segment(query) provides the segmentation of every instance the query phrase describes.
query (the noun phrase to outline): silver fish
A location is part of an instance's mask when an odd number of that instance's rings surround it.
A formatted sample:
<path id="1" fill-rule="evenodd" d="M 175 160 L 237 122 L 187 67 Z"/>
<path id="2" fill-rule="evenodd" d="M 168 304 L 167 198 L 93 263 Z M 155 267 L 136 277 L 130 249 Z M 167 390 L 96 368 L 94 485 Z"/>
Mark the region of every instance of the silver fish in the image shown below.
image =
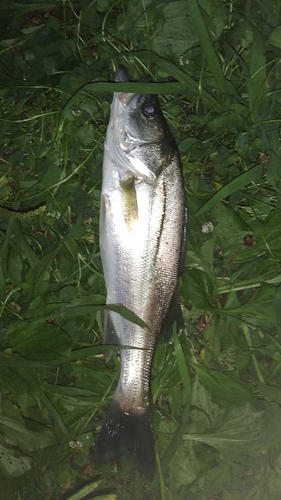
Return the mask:
<path id="1" fill-rule="evenodd" d="M 156 342 L 162 330 L 169 328 L 181 313 L 177 298 L 178 278 L 183 271 L 186 239 L 186 221 L 187 215 L 181 165 L 176 144 L 163 115 L 157 95 L 114 93 L 104 149 L 100 221 L 100 244 L 107 294 L 107 304 L 122 304 L 143 320 L 148 327 L 143 328 L 129 321 L 116 312 L 106 310 L 104 344 L 115 344 L 133 347 L 121 349 L 121 369 L 119 381 L 113 397 L 112 403 L 96 442 L 94 456 L 97 464 L 115 459 L 122 454 L 134 456 L 137 468 L 149 478 L 153 477 L 156 465 L 152 424 L 152 402 L 150 386 L 150 373 Z M 122 66 L 117 69 L 116 81 L 128 81 L 126 69 Z"/>

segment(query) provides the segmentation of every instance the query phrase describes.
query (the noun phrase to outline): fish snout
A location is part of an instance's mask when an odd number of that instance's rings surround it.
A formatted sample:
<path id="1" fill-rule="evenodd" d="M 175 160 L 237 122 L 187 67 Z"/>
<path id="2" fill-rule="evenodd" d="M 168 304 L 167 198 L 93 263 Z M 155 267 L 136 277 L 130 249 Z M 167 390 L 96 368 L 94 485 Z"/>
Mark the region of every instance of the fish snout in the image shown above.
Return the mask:
<path id="1" fill-rule="evenodd" d="M 116 71 L 115 81 L 118 82 L 128 82 L 128 76 L 126 68 L 122 65 L 119 65 Z"/>

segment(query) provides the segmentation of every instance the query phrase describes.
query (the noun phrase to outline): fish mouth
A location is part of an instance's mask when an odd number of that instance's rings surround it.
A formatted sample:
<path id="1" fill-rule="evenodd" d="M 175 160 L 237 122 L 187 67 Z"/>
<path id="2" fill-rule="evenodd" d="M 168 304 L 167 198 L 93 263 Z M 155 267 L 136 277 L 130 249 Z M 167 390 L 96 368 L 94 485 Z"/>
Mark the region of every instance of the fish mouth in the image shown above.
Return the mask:
<path id="1" fill-rule="evenodd" d="M 115 81 L 118 82 L 127 82 L 129 81 L 128 74 L 126 69 L 123 65 L 119 65 L 116 71 Z"/>
<path id="2" fill-rule="evenodd" d="M 120 83 L 124 83 L 129 81 L 129 79 L 128 74 L 126 69 L 123 65 L 119 65 L 116 71 L 115 80 L 115 81 Z M 121 92 L 117 94 L 119 100 L 123 106 L 123 107 L 127 107 L 133 99 L 135 95 L 136 94 L 124 92 Z"/>
<path id="3" fill-rule="evenodd" d="M 115 81 L 118 82 L 128 82 L 129 80 L 128 74 L 126 69 L 123 65 L 119 65 L 116 71 Z M 119 101 L 121 102 L 124 107 L 128 106 L 132 101 L 134 98 L 136 94 L 132 93 L 121 92 L 118 96 Z M 141 83 L 148 83 L 152 80 L 151 79 L 149 75 L 145 75 L 138 81 Z"/>

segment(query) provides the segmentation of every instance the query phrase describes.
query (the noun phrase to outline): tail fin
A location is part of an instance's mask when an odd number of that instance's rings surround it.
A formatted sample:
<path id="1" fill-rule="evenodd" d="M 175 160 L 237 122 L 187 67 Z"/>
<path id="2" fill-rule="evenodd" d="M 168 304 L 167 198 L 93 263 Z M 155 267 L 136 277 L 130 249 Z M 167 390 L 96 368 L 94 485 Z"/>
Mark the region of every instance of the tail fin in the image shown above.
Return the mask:
<path id="1" fill-rule="evenodd" d="M 144 474 L 147 479 L 152 479 L 155 473 L 156 467 L 153 432 L 150 406 L 147 408 L 143 414 L 135 414 L 125 413 L 120 407 L 116 401 L 113 401 L 104 423 L 99 434 L 95 445 L 94 454 L 94 460 L 97 465 L 116 459 L 121 455 L 134 456 L 136 460 L 136 465 L 140 472 Z"/>

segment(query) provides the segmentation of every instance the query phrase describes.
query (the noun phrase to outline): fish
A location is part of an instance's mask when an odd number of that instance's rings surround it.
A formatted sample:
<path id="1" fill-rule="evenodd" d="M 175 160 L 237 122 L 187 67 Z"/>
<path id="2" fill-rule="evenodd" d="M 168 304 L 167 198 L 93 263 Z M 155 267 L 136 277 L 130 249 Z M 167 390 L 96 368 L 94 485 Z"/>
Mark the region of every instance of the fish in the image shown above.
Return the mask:
<path id="1" fill-rule="evenodd" d="M 144 328 L 130 321 L 115 311 L 105 310 L 104 325 L 104 344 L 127 346 L 120 350 L 120 377 L 107 415 L 98 435 L 94 449 L 94 461 L 99 465 L 125 455 L 133 460 L 138 470 L 148 479 L 152 479 L 156 470 L 156 461 L 152 420 L 151 369 L 156 343 L 163 330 L 168 331 L 182 315 L 178 297 L 178 282 L 184 266 L 187 220 L 187 209 L 182 169 L 177 145 L 164 117 L 157 95 L 116 92 L 112 101 L 104 148 L 100 216 L 100 249 L 107 293 L 106 304 L 122 305 L 137 315 L 146 324 Z M 116 82 L 128 82 L 127 70 L 119 65 L 116 75 Z"/>

